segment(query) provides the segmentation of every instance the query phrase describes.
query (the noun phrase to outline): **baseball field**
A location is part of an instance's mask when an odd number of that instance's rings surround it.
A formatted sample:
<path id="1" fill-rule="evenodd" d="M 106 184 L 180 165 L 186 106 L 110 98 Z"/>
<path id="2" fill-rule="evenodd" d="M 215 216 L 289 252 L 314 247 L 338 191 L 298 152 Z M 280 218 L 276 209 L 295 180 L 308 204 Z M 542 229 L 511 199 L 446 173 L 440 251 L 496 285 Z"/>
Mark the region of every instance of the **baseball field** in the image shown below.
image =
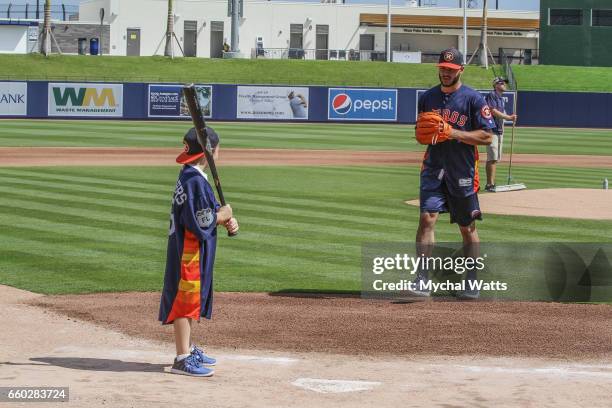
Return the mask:
<path id="1" fill-rule="evenodd" d="M 545 302 L 459 302 L 445 295 L 419 302 L 361 300 L 361 256 L 363 243 L 413 242 L 418 220 L 418 208 L 405 203 L 418 198 L 422 147 L 415 143 L 413 126 L 379 125 L 211 123 L 221 136 L 219 168 L 226 196 L 242 226 L 239 238 L 220 237 L 215 270 L 215 307 L 212 320 L 196 326 L 197 341 L 220 360 L 215 376 L 206 380 L 165 374 L 174 356 L 172 330 L 156 321 L 164 268 L 170 202 L 179 168 L 174 162 L 189 122 L 2 120 L 0 126 L 0 288 L 5 328 L 0 334 L 0 386 L 68 386 L 73 406 L 162 406 L 177 400 L 219 407 L 267 406 L 334 407 L 365 406 L 608 406 L 612 376 L 612 310 L 608 304 L 568 304 Z M 480 195 L 486 218 L 477 225 L 483 242 L 575 242 L 612 243 L 612 196 L 601 190 L 603 178 L 612 179 L 612 130 L 588 129 L 517 128 L 513 179 L 528 185 L 528 197 L 519 192 Z M 436 228 L 437 241 L 457 242 L 461 236 L 446 214 Z M 500 179 L 506 176 L 507 160 L 498 169 Z"/>

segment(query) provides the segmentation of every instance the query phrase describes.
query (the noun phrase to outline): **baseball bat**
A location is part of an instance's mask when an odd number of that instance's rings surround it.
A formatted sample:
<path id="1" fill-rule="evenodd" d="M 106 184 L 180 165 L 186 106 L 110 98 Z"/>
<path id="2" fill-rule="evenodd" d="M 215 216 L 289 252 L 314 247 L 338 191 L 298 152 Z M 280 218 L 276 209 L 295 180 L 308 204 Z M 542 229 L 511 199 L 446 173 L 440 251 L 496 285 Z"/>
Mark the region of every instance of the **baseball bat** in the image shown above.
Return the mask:
<path id="1" fill-rule="evenodd" d="M 226 205 L 219 176 L 216 167 L 210 144 L 208 142 L 205 127 L 206 127 L 195 85 L 192 84 L 183 86 L 183 92 L 194 126 L 198 139 L 198 141 L 202 147 L 218 194 L 219 200 L 222 206 Z M 239 233 L 228 233 L 228 236 L 232 237 Z"/>

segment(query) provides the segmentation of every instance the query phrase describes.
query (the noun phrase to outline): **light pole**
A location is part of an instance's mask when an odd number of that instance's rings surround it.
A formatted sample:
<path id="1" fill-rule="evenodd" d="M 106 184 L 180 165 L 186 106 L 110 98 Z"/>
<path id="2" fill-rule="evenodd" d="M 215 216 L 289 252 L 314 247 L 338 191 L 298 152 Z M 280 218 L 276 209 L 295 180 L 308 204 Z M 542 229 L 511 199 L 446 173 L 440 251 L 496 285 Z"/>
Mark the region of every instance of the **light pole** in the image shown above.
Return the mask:
<path id="1" fill-rule="evenodd" d="M 388 0 L 387 3 L 387 56 L 387 62 L 391 62 L 391 0 Z"/>
<path id="2" fill-rule="evenodd" d="M 464 59 L 468 58 L 467 57 L 468 50 L 467 29 L 467 0 L 463 0 L 463 45 Z"/>
<path id="3" fill-rule="evenodd" d="M 231 25 L 231 52 L 235 53 L 239 53 L 239 30 L 240 4 L 239 0 L 228 0 L 232 2 Z"/>

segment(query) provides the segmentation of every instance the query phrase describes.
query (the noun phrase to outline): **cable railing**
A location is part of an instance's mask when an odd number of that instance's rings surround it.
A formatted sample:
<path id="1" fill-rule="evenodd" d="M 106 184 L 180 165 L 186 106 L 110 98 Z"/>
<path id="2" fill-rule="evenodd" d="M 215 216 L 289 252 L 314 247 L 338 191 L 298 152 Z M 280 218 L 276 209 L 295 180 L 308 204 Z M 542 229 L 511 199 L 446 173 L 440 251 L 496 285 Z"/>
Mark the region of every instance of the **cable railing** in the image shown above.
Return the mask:
<path id="1" fill-rule="evenodd" d="M 386 61 L 386 52 L 384 51 L 345 49 L 313 49 L 291 48 L 253 48 L 251 51 L 251 58 L 256 59 L 291 59 L 314 60 L 330 60 L 353 61 Z"/>
<path id="2" fill-rule="evenodd" d="M 387 61 L 387 56 L 386 51 L 347 49 L 312 49 L 290 48 L 252 48 L 251 53 L 251 59 L 290 59 L 313 60 L 330 60 L 353 61 Z M 421 51 L 421 63 L 438 63 L 440 52 L 435 49 L 430 51 Z M 469 59 L 472 54 L 468 54 L 465 59 Z"/>
<path id="3" fill-rule="evenodd" d="M 501 66 L 506 63 L 510 64 L 529 65 L 537 65 L 539 62 L 539 50 L 537 49 L 508 48 L 499 48 L 499 62 Z"/>
<path id="4" fill-rule="evenodd" d="M 42 20 L 44 17 L 44 1 L 39 1 L 37 6 L 37 2 L 28 2 L 24 4 L 4 3 L 0 3 L 0 18 L 13 20 L 32 19 L 38 19 Z M 79 7 L 75 5 L 66 5 L 64 3 L 51 5 L 51 18 L 55 20 L 67 21 L 78 20 Z"/>

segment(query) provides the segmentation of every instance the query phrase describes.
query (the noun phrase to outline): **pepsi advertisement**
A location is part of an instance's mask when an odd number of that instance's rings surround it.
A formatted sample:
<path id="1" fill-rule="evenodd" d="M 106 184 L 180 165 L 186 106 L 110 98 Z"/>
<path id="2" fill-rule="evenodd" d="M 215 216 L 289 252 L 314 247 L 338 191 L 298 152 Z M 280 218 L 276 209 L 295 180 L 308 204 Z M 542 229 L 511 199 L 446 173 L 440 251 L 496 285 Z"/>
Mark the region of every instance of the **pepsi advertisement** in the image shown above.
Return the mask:
<path id="1" fill-rule="evenodd" d="M 183 93 L 183 87 L 180 85 L 154 85 L 149 85 L 148 106 L 148 116 L 154 118 L 190 118 L 190 114 Z M 204 118 L 210 118 L 212 113 L 212 86 L 207 86 L 197 85 L 196 90 Z"/>
<path id="2" fill-rule="evenodd" d="M 397 121 L 397 89 L 367 89 L 345 88 L 330 88 L 328 91 L 328 120 L 367 121 Z"/>

